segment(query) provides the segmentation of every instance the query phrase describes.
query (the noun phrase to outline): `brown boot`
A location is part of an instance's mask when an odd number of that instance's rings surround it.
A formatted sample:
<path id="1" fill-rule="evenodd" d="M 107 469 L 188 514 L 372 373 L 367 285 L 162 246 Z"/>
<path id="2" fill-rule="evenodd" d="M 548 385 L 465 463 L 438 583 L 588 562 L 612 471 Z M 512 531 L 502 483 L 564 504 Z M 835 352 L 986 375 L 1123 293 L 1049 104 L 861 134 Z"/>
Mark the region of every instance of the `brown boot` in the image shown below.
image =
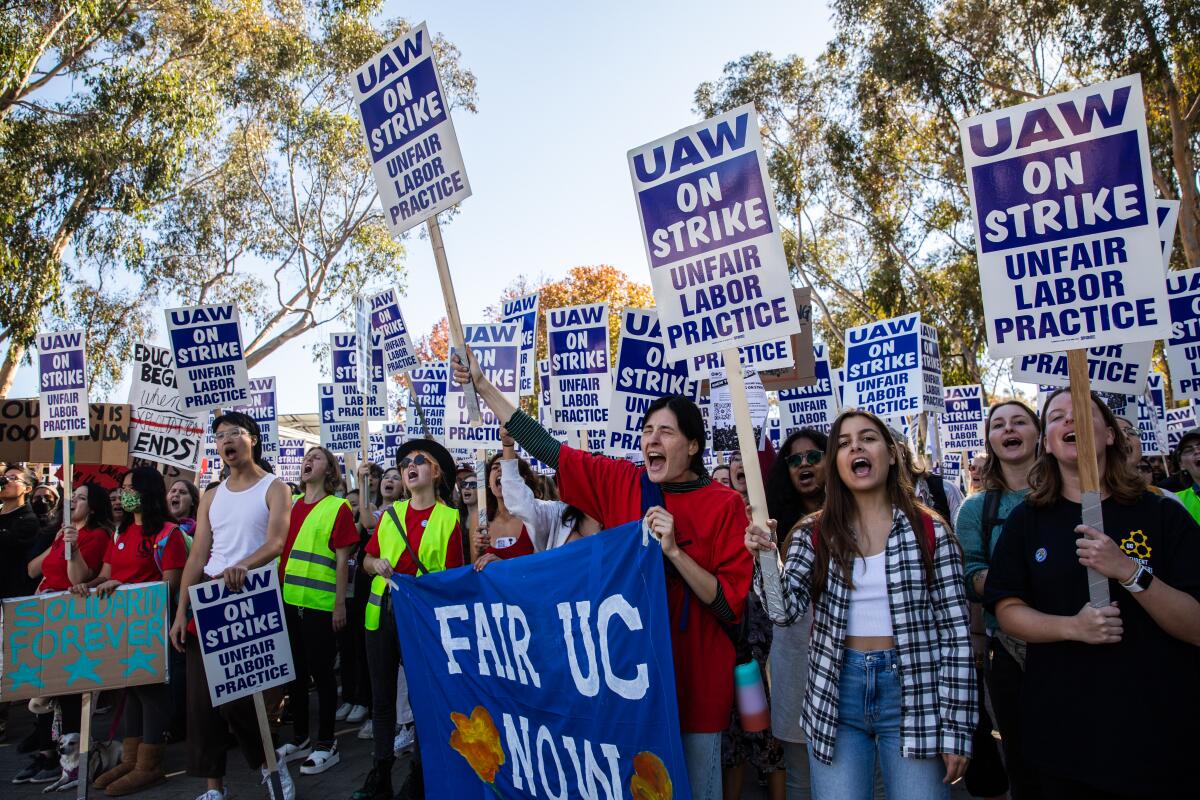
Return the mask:
<path id="1" fill-rule="evenodd" d="M 143 744 L 138 747 L 137 761 L 135 769 L 130 773 L 109 785 L 105 790 L 106 796 L 115 797 L 127 795 L 155 785 L 165 780 L 166 776 L 161 767 L 163 753 L 165 746 L 161 744 Z"/>
<path id="2" fill-rule="evenodd" d="M 134 769 L 136 764 L 138 748 L 142 741 L 142 737 L 126 737 L 122 743 L 122 755 L 119 763 L 96 778 L 92 785 L 95 789 L 104 789 L 118 779 L 123 777 Z"/>

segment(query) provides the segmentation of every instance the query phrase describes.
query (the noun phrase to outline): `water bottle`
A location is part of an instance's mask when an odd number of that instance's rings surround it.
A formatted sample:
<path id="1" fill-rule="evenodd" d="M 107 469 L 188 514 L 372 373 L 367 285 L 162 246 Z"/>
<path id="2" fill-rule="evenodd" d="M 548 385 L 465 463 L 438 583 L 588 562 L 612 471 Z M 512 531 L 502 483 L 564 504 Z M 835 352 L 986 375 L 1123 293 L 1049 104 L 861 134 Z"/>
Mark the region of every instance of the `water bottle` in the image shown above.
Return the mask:
<path id="1" fill-rule="evenodd" d="M 753 733 L 765 730 L 770 726 L 770 717 L 767 699 L 758 662 L 753 660 L 743 664 L 737 665 L 735 669 L 735 684 L 737 704 L 740 718 L 741 727 L 744 732 Z"/>

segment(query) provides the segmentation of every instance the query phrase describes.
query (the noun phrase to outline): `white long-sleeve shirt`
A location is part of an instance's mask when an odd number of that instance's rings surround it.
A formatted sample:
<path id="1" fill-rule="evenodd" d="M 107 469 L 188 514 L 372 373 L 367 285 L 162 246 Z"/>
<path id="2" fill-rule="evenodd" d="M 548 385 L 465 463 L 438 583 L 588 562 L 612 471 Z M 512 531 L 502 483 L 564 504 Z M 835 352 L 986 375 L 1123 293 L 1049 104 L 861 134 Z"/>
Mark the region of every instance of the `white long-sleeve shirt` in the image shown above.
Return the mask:
<path id="1" fill-rule="evenodd" d="M 517 460 L 499 460 L 501 468 L 501 487 L 505 505 L 510 513 L 523 522 L 537 552 L 555 548 L 564 544 L 573 531 L 573 524 L 563 524 L 562 515 L 567 505 L 561 501 L 537 499 L 520 474 Z"/>

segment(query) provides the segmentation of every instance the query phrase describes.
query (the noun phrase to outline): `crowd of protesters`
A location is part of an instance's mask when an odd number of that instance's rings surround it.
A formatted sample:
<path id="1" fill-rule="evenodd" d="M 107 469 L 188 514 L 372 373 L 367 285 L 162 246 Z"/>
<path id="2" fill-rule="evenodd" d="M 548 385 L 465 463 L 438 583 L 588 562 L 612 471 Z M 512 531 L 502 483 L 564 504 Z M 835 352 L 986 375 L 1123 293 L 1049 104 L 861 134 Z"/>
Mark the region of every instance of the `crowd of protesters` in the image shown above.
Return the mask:
<path id="1" fill-rule="evenodd" d="M 1154 462 L 1142 456 L 1137 432 L 1094 397 L 1090 421 L 1097 444 L 1105 531 L 1082 526 L 1080 478 L 1070 393 L 1054 392 L 1039 414 L 1017 399 L 998 402 L 987 412 L 985 451 L 970 463 L 965 492 L 932 472 L 885 421 L 857 409 L 840 414 L 828 434 L 809 428 L 788 432 L 778 453 L 763 454 L 768 524 L 752 524 L 741 459 L 706 468 L 706 431 L 698 406 L 681 397 L 660 398 L 644 412 L 641 463 L 593 454 L 562 443 L 497 391 L 477 368 L 455 361 L 455 380 L 470 381 L 504 426 L 502 448 L 478 472 L 429 438 L 405 442 L 391 464 L 366 464 L 345 477 L 334 454 L 319 446 L 305 453 L 298 486 L 271 475 L 254 421 L 241 413 L 219 414 L 211 427 L 226 472 L 207 490 L 144 467 L 131 470 L 111 493 L 97 484 L 78 485 L 67 499 L 20 465 L 5 465 L 0 493 L 0 592 L 6 598 L 55 591 L 109 595 L 122 584 L 165 580 L 170 593 L 171 682 L 102 694 L 99 705 L 111 705 L 120 757 L 92 780 L 108 797 L 132 794 L 164 781 L 163 748 L 187 737 L 187 774 L 206 782 L 197 800 L 224 800 L 229 735 L 274 800 L 295 797 L 303 776 L 341 765 L 334 723 L 347 722 L 372 745 L 372 760 L 347 776 L 352 800 L 424 797 L 419 748 L 391 603 L 392 576 L 473 568 L 549 550 L 641 518 L 662 548 L 684 756 L 694 799 L 739 798 L 747 780 L 760 782 L 771 799 L 943 798 L 961 778 L 972 796 L 990 798 L 1171 798 L 1193 795 L 1186 769 L 1200 741 L 1186 714 L 1200 705 L 1200 431 L 1187 432 L 1173 457 L 1178 471 L 1155 482 Z M 281 784 L 274 789 L 252 699 L 213 707 L 188 607 L 188 586 L 219 577 L 236 590 L 250 570 L 275 562 L 278 568 L 297 681 L 263 698 L 287 730 L 276 744 Z M 34 720 L 17 745 L 29 760 L 13 780 L 67 791 L 77 784 L 80 696 L 32 700 Z M 771 708 L 768 730 L 744 731 L 735 704 L 734 666 L 754 660 L 763 672 Z M 779 559 L 783 607 L 769 611 L 761 558 Z M 1112 605 L 1097 609 L 1088 604 L 1086 568 L 1108 578 Z M 396 758 L 407 751 L 415 764 L 397 795 L 392 785 Z M 533 472 L 516 445 L 554 471 L 552 480 Z"/>

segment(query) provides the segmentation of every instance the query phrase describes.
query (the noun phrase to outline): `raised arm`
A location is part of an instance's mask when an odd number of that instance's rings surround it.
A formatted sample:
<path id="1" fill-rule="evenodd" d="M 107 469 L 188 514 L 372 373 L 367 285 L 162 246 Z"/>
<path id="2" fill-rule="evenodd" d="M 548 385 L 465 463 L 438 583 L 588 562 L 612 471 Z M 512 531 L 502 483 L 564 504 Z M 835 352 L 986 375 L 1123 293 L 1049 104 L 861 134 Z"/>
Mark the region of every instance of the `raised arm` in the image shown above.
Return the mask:
<path id="1" fill-rule="evenodd" d="M 815 558 L 815 552 L 812 546 L 812 529 L 806 526 L 796 526 L 787 538 L 787 556 L 781 570 L 781 582 L 784 616 L 780 618 L 771 617 L 772 621 L 777 626 L 790 626 L 804 616 L 811 600 L 811 575 Z M 752 522 L 746 529 L 745 544 L 753 557 L 754 570 L 752 586 L 764 609 L 768 609 L 763 578 L 758 565 L 758 554 L 764 551 L 777 551 L 775 535 L 776 520 L 768 520 L 768 532 Z"/>
<path id="2" fill-rule="evenodd" d="M 451 364 L 454 372 L 454 379 L 462 386 L 472 381 L 479 396 L 488 406 L 498 419 L 504 422 L 510 419 L 517 407 L 508 400 L 500 390 L 487 379 L 470 349 L 466 347 L 466 352 L 469 368 L 464 364 L 458 353 L 453 356 Z"/>

